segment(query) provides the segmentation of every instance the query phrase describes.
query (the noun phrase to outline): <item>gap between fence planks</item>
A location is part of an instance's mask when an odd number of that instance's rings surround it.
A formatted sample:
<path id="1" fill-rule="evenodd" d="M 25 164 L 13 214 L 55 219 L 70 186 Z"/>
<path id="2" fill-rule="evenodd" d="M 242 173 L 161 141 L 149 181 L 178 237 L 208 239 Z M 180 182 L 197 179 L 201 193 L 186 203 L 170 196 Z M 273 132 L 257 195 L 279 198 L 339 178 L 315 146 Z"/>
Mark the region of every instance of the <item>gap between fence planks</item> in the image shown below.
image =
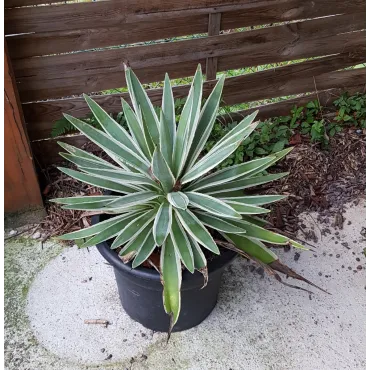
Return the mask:
<path id="1" fill-rule="evenodd" d="M 313 3 L 305 0 L 285 0 L 251 1 L 240 0 L 232 2 L 228 1 L 204 1 L 182 2 L 170 0 L 166 1 L 159 0 L 155 1 L 134 1 L 130 4 L 127 0 L 120 1 L 102 1 L 86 3 L 64 4 L 21 8 L 5 9 L 5 34 L 52 32 L 82 29 L 89 29 L 119 27 L 123 24 L 132 24 L 150 21 L 159 23 L 164 20 L 171 19 L 176 23 L 177 18 L 187 17 L 191 25 L 191 17 L 199 15 L 207 15 L 211 13 L 224 13 L 223 29 L 252 25 L 261 25 L 260 20 L 267 23 L 300 19 L 304 19 L 335 14 L 348 14 L 365 10 L 365 0 L 317 0 Z"/>
<path id="2" fill-rule="evenodd" d="M 272 117 L 285 115 L 289 114 L 294 105 L 301 106 L 306 104 L 310 101 L 317 99 L 317 95 L 319 96 L 320 102 L 323 106 L 329 105 L 345 91 L 349 91 L 350 93 L 359 92 L 364 92 L 365 86 L 365 81 L 362 81 L 362 83 L 358 85 L 347 85 L 340 88 L 334 88 L 323 91 L 318 91 L 302 97 L 285 100 L 281 102 L 259 106 L 251 109 L 234 113 L 219 117 L 220 121 L 225 123 L 233 121 L 233 120 L 238 121 L 244 116 L 253 112 L 258 109 L 259 111 L 257 119 L 266 119 Z M 73 136 L 63 137 L 62 138 L 37 141 L 32 143 L 32 148 L 36 156 L 39 160 L 38 162 L 41 167 L 44 168 L 51 164 L 55 164 L 62 161 L 64 159 L 58 154 L 61 150 L 60 146 L 57 143 L 57 141 L 62 141 L 77 147 L 81 147 L 85 144 L 90 142 L 84 135 L 74 135 Z M 44 153 L 48 153 L 47 157 Z M 97 151 L 99 148 L 95 147 Z"/>
<path id="3" fill-rule="evenodd" d="M 365 44 L 364 32 L 348 33 L 365 27 L 363 14 L 348 16 L 341 16 L 302 22 L 253 31 L 247 31 L 226 35 L 222 35 L 184 41 L 96 52 L 91 52 L 36 58 L 30 58 L 13 61 L 22 102 L 67 96 L 75 94 L 94 92 L 125 86 L 123 61 L 128 61 L 143 83 L 162 81 L 166 71 L 173 79 L 192 75 L 199 61 L 203 63 L 207 57 L 218 57 L 218 71 L 225 70 L 337 53 L 360 47 Z"/>
<path id="4" fill-rule="evenodd" d="M 143 19 L 137 14 L 130 22 L 122 20 L 115 24 L 114 19 L 100 19 L 99 22 L 93 21 L 85 15 L 74 24 L 76 17 L 70 18 L 71 14 L 67 14 L 65 29 L 55 30 L 55 21 L 53 24 L 47 23 L 51 15 L 54 19 L 53 6 L 49 11 L 45 21 L 39 20 L 39 24 L 44 28 L 28 25 L 27 17 L 32 18 L 32 13 L 25 14 L 25 19 L 13 19 L 15 10 L 10 11 L 6 19 L 10 16 L 9 25 L 14 28 L 8 33 L 27 32 L 31 33 L 8 37 L 8 43 L 10 54 L 13 59 L 91 49 L 127 44 L 207 32 L 207 28 L 209 17 L 207 13 L 185 15 L 180 12 L 176 13 L 175 17 L 164 18 L 159 22 L 153 14 Z M 327 0 L 317 0 L 313 3 L 305 0 L 274 0 L 267 2 L 246 3 L 246 9 L 223 12 L 220 29 L 226 31 L 241 27 L 245 27 L 319 17 L 344 13 L 362 13 L 366 7 L 363 0 L 354 1 L 349 8 L 349 1 Z M 57 22 L 62 22 L 63 16 L 57 16 Z M 84 22 L 88 22 L 89 27 L 85 28 Z"/>
<path id="5" fill-rule="evenodd" d="M 231 105 L 270 98 L 307 92 L 315 90 L 313 76 L 318 76 L 317 83 L 321 90 L 337 87 L 341 80 L 347 85 L 351 79 L 355 81 L 354 85 L 359 85 L 358 80 L 362 78 L 365 69 L 352 70 L 333 73 L 327 73 L 355 64 L 365 62 L 365 52 L 357 54 L 340 54 L 259 72 L 234 77 L 226 78 L 222 99 L 222 105 Z M 29 135 L 33 141 L 50 137 L 51 129 L 54 122 L 62 117 L 63 111 L 76 117 L 86 117 L 90 112 L 86 103 L 83 98 L 75 98 L 53 101 L 23 104 Z M 117 113 L 122 111 L 120 98 L 124 99 L 129 102 L 129 94 L 120 94 L 93 96 L 94 100 L 110 113 Z M 155 105 L 160 105 L 162 98 L 162 89 L 153 89 L 147 91 L 150 98 Z M 186 98 L 190 85 L 173 87 L 174 98 Z M 214 86 L 215 80 L 204 83 L 204 97 L 208 96 Z"/>

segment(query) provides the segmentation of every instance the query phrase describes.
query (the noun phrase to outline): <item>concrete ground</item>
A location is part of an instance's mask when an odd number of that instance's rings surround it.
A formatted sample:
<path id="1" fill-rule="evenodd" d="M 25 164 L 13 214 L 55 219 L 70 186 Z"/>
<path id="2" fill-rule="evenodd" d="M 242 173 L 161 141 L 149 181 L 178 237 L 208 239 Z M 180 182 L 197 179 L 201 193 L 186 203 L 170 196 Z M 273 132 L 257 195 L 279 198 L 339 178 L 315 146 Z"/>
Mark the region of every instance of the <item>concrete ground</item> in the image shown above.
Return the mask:
<path id="1" fill-rule="evenodd" d="M 307 230 L 313 229 L 318 238 L 316 252 L 278 251 L 282 261 L 332 294 L 328 295 L 318 291 L 310 297 L 307 293 L 286 287 L 272 279 L 252 270 L 246 260 L 238 259 L 226 270 L 218 304 L 212 314 L 199 326 L 185 332 L 174 333 L 167 346 L 165 334 L 153 332 L 132 321 L 121 308 L 111 267 L 106 264 L 95 248 L 83 251 L 50 242 L 42 249 L 38 241 L 22 238 L 12 238 L 5 243 L 5 368 L 9 370 L 90 370 L 94 369 L 167 370 L 278 370 L 282 369 L 324 370 L 365 369 L 365 258 L 363 251 L 365 244 L 365 215 L 364 200 L 357 205 L 348 205 L 342 230 L 318 222 L 316 213 L 301 215 Z M 85 319 L 106 319 L 112 324 L 107 327 L 84 324 Z"/>

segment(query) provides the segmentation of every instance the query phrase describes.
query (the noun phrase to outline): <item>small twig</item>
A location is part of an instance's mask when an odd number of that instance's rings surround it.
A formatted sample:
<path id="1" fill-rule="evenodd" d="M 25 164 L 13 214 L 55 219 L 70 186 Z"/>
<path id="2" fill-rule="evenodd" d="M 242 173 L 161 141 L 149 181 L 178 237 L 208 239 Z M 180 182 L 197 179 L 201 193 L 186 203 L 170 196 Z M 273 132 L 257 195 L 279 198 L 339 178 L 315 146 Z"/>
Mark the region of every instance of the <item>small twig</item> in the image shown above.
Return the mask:
<path id="1" fill-rule="evenodd" d="M 83 321 L 85 322 L 83 323 L 88 324 L 93 324 L 102 325 L 106 327 L 108 327 L 109 324 L 110 326 L 110 322 L 108 320 L 100 319 L 87 319 Z"/>
<path id="2" fill-rule="evenodd" d="M 259 260 L 249 255 L 245 252 L 240 250 L 234 246 L 234 244 L 217 240 L 215 240 L 215 243 L 238 253 L 244 257 L 255 262 L 256 264 L 260 266 L 272 276 L 279 282 L 289 287 L 296 289 L 302 290 L 310 294 L 314 293 L 302 287 L 301 287 L 284 282 L 276 271 L 283 273 L 295 279 L 303 281 L 312 286 L 319 289 L 326 293 L 331 294 L 314 284 L 309 281 L 285 266 L 281 264 L 279 260 L 276 260 L 269 264 L 266 264 Z"/>
<path id="3" fill-rule="evenodd" d="M 29 228 L 19 232 L 17 232 L 14 234 L 4 238 L 4 240 L 8 240 L 12 238 L 16 237 L 34 228 L 34 226 L 33 226 Z M 38 224 L 37 227 L 39 226 Z"/>
<path id="4" fill-rule="evenodd" d="M 319 105 L 321 115 L 321 119 L 323 119 L 323 115 L 321 107 L 321 105 L 319 97 L 316 83 L 315 76 L 313 76 L 314 83 L 315 87 L 315 90 L 317 98 Z"/>

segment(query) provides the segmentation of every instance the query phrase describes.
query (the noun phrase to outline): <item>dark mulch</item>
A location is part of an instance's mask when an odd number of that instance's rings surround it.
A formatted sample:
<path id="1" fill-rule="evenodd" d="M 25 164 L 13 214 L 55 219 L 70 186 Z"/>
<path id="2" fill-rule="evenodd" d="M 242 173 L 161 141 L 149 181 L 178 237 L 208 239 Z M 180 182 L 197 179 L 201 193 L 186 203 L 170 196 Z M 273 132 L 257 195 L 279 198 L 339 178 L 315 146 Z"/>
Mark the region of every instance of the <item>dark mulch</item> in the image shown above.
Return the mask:
<path id="1" fill-rule="evenodd" d="M 305 211 L 318 211 L 321 219 L 325 220 L 330 216 L 334 216 L 338 227 L 343 223 L 343 205 L 365 195 L 366 183 L 365 174 L 366 148 L 365 133 L 352 129 L 347 129 L 331 139 L 328 149 L 323 149 L 317 144 L 313 144 L 304 139 L 290 154 L 272 170 L 277 172 L 290 171 L 289 176 L 273 184 L 262 192 L 267 193 L 282 193 L 290 195 L 287 199 L 272 205 L 269 221 L 278 229 L 295 235 L 299 228 L 310 239 L 315 239 L 315 235 L 309 236 L 310 231 L 303 229 L 298 221 L 298 215 Z"/>
<path id="2" fill-rule="evenodd" d="M 335 215 L 339 227 L 343 220 L 342 213 L 344 204 L 365 194 L 365 133 L 352 129 L 347 129 L 333 137 L 327 149 L 322 149 L 319 144 L 311 144 L 307 138 L 302 137 L 301 143 L 282 161 L 272 168 L 270 172 L 278 172 L 289 171 L 290 175 L 286 178 L 263 187 L 255 189 L 257 194 L 289 194 L 288 198 L 272 206 L 269 220 L 273 228 L 289 236 L 295 236 L 299 228 L 303 231 L 308 239 L 315 239 L 315 235 L 310 235 L 311 231 L 304 230 L 298 221 L 298 215 L 305 211 L 319 211 L 322 218 Z M 47 216 L 40 226 L 46 237 L 55 236 L 82 228 L 89 225 L 91 213 L 87 212 L 68 210 L 62 210 L 60 206 L 47 201 L 52 198 L 85 195 L 96 195 L 101 193 L 99 189 L 79 182 L 63 174 L 54 167 L 50 167 L 45 174 L 47 181 L 44 187 L 44 195 L 46 203 Z M 89 145 L 84 149 L 89 150 Z"/>

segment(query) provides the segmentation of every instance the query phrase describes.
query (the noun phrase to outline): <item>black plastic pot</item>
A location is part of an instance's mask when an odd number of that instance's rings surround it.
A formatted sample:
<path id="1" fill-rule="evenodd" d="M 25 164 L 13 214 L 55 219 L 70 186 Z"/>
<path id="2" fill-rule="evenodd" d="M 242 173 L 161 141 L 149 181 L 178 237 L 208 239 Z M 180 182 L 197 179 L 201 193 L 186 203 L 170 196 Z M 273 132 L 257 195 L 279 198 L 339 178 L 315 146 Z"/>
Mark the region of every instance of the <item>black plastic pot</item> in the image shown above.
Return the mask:
<path id="1" fill-rule="evenodd" d="M 169 317 L 165 312 L 163 307 L 162 292 L 163 289 L 158 272 L 154 269 L 139 266 L 133 270 L 131 263 L 124 264 L 118 256 L 117 251 L 111 250 L 108 242 L 104 242 L 97 245 L 99 251 L 109 264 L 113 266 L 119 293 L 121 303 L 124 309 L 130 317 L 144 326 L 155 331 L 163 332 L 167 332 L 170 324 Z M 216 304 L 221 281 L 222 274 L 226 266 L 236 257 L 236 253 L 223 249 L 220 256 L 215 256 L 208 264 L 208 272 L 209 278 L 207 286 L 201 289 L 204 281 L 201 273 L 195 271 L 193 275 L 187 270 L 183 272 L 181 295 L 181 312 L 178 321 L 174 327 L 173 331 L 182 331 L 193 327 L 201 323 L 212 311 Z M 100 221 L 100 216 L 94 216 L 91 223 L 95 224 Z"/>

